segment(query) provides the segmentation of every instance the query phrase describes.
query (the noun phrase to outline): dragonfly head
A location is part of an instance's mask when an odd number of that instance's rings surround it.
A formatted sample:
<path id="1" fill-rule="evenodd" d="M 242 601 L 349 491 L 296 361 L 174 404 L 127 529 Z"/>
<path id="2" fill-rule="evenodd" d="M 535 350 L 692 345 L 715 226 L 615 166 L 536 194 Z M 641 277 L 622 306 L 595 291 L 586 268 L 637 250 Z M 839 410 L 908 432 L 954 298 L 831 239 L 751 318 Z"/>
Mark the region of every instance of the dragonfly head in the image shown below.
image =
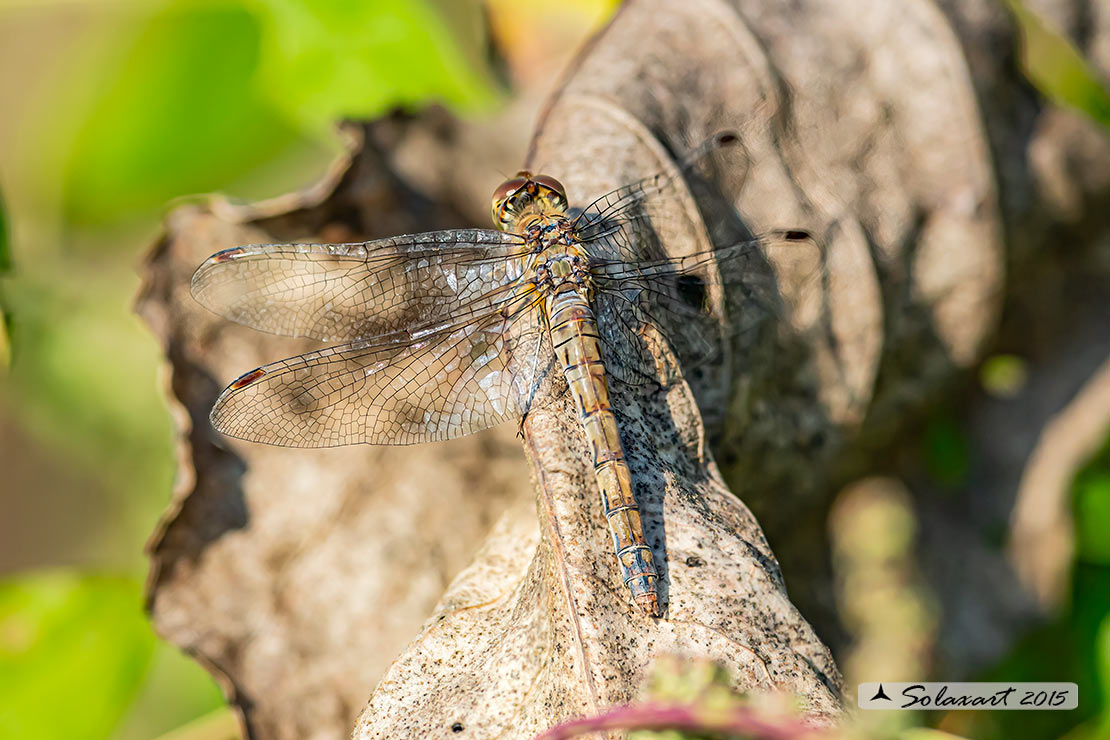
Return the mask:
<path id="1" fill-rule="evenodd" d="M 568 207 L 565 189 L 559 181 L 550 176 L 521 171 L 516 176 L 505 181 L 495 190 L 492 201 L 492 215 L 495 226 L 503 230 L 515 231 L 520 228 L 524 219 L 529 216 L 550 216 L 565 215 Z"/>

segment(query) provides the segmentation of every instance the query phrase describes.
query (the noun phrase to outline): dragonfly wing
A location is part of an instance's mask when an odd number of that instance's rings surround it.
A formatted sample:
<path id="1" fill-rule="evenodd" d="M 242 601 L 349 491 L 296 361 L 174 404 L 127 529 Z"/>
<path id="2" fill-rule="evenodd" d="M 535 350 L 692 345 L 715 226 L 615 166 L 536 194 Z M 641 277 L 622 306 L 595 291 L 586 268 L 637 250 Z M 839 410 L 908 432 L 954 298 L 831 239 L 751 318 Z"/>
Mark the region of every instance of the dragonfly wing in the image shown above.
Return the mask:
<path id="1" fill-rule="evenodd" d="M 598 259 L 632 261 L 663 258 L 667 256 L 659 241 L 659 234 L 665 232 L 667 227 L 684 229 L 690 220 L 701 217 L 688 209 L 691 203 L 690 186 L 695 179 L 716 177 L 709 170 L 719 172 L 746 168 L 746 153 L 735 134 L 724 132 L 709 138 L 669 169 L 661 171 L 603 195 L 587 206 L 575 220 L 574 225 L 578 238 L 587 245 L 591 255 Z"/>
<path id="2" fill-rule="evenodd" d="M 599 336 L 602 344 L 607 372 L 628 385 L 658 384 L 667 385 L 677 370 L 665 364 L 667 339 L 656 321 L 645 313 L 641 295 L 633 288 L 624 285 L 624 289 L 603 290 L 595 294 L 593 304 L 597 320 Z"/>
<path id="3" fill-rule="evenodd" d="M 720 351 L 721 327 L 710 312 L 687 304 L 681 299 L 660 292 L 650 284 L 627 280 L 620 285 L 599 288 L 594 300 L 599 332 L 608 360 L 605 366 L 613 375 L 627 384 L 657 383 L 666 386 L 681 376 L 683 367 L 687 369 L 713 360 Z M 673 354 L 681 366 L 676 366 L 668 358 Z"/>
<path id="4" fill-rule="evenodd" d="M 219 397 L 210 416 L 216 430 L 243 440 L 293 447 L 328 447 L 359 443 L 384 444 L 412 444 L 460 437 L 521 415 L 544 391 L 545 378 L 536 368 L 550 371 L 553 359 L 549 343 L 544 347 L 542 332 L 534 331 L 534 304 L 523 303 L 513 319 L 497 313 L 412 341 L 359 341 L 308 353 L 258 368 L 235 380 Z"/>
<path id="5" fill-rule="evenodd" d="M 275 244 L 238 247 L 219 252 L 206 260 L 192 277 L 192 294 L 202 305 L 231 320 L 273 334 L 309 337 L 324 341 L 350 341 L 388 336 L 399 331 L 433 331 L 452 320 L 478 316 L 512 297 L 512 289 L 524 270 L 526 251 L 520 236 L 493 230 L 464 229 L 403 236 L 356 244 Z"/>
<path id="6" fill-rule="evenodd" d="M 723 286 L 733 293 L 741 315 L 732 318 L 735 330 L 746 331 L 763 319 L 784 315 L 783 292 L 806 295 L 816 286 L 823 271 L 823 256 L 813 237 L 802 231 L 776 232 L 718 249 L 673 258 L 625 262 L 616 260 L 590 265 L 597 289 L 596 302 L 598 313 L 616 316 L 616 321 L 599 322 L 604 341 L 625 347 L 631 368 L 624 380 L 631 383 L 655 366 L 656 377 L 665 383 L 676 369 L 660 367 L 653 344 L 659 340 L 641 339 L 638 353 L 627 349 L 635 346 L 629 335 L 653 336 L 642 324 L 650 323 L 673 349 L 683 368 L 690 369 L 714 360 L 721 353 L 721 324 L 711 309 L 708 292 L 711 286 Z M 647 359 L 650 351 L 656 359 Z M 619 365 L 614 373 L 620 377 Z"/>

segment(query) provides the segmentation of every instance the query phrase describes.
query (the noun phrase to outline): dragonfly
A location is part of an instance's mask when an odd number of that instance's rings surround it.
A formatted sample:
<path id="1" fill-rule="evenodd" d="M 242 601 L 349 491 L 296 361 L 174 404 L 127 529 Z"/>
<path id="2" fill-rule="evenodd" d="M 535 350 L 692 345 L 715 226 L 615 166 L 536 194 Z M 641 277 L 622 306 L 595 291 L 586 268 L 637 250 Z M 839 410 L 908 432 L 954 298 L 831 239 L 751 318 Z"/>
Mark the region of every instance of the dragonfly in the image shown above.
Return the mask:
<path id="1" fill-rule="evenodd" d="M 255 368 L 236 379 L 220 394 L 209 416 L 215 429 L 233 438 L 289 447 L 327 447 L 359 443 L 405 445 L 457 438 L 514 418 L 521 423 L 530 411 L 569 392 L 580 419 L 620 575 L 633 602 L 644 615 L 660 617 L 657 567 L 647 543 L 610 395 L 610 379 L 630 388 L 664 386 L 680 376 L 682 364 L 711 358 L 715 342 L 698 328 L 706 326 L 705 286 L 721 283 L 719 265 L 775 243 L 804 243 L 812 238 L 803 231 L 777 232 L 682 257 L 667 256 L 657 232 L 664 205 L 689 194 L 685 180 L 697 165 L 737 142 L 735 133 L 715 134 L 676 166 L 605 194 L 582 209 L 570 209 L 565 187 L 552 176 L 521 171 L 498 186 L 491 199 L 494 228 L 445 230 L 346 244 L 267 244 L 233 247 L 212 255 L 195 271 L 190 290 L 200 303 L 229 320 L 267 332 L 340 344 Z"/>

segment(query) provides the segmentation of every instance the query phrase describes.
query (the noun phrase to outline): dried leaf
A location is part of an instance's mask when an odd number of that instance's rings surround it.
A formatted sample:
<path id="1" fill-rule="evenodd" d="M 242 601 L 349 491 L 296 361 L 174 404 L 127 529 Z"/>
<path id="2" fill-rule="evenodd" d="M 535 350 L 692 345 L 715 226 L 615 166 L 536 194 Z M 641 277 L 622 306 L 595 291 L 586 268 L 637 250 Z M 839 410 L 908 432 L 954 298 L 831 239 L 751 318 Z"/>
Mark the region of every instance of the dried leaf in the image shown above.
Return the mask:
<path id="1" fill-rule="evenodd" d="M 188 291 L 190 274 L 207 255 L 232 244 L 310 237 L 320 240 L 376 236 L 459 224 L 463 219 L 444 204 L 436 205 L 405 186 L 382 161 L 377 143 L 363 147 L 357 130 L 352 163 L 340 162 L 328 180 L 308 192 L 245 208 L 221 202 L 179 208 L 167 219 L 167 233 L 145 267 L 146 282 L 137 308 L 164 344 L 171 366 L 172 407 L 181 433 L 175 505 L 151 540 L 150 607 L 157 631 L 203 662 L 221 681 L 251 737 L 344 737 L 378 678 L 433 607 L 452 577 L 466 564 L 508 502 L 531 495 L 513 429 L 503 429 L 442 445 L 402 448 L 359 447 L 321 451 L 284 450 L 226 440 L 211 430 L 207 415 L 222 385 L 246 369 L 291 354 L 297 344 L 229 324 L 195 304 Z M 418 121 L 385 121 L 370 129 L 379 141 L 434 140 L 427 131 L 450 132 L 453 123 L 436 112 Z M 440 143 L 448 159 L 452 145 Z"/>
<path id="2" fill-rule="evenodd" d="M 646 398 L 616 397 L 623 438 L 644 519 L 645 533 L 661 568 L 663 619 L 643 617 L 631 604 L 614 563 L 585 442 L 569 401 L 531 414 L 527 423 L 528 450 L 539 486 L 540 531 L 527 510 L 506 517 L 473 563 L 453 584 L 425 629 L 382 679 L 354 733 L 359 738 L 448 736 L 460 724 L 470 736 L 527 738 L 568 717 L 597 713 L 600 709 L 635 699 L 654 660 L 662 654 L 712 658 L 725 666 L 738 686 L 747 691 L 788 691 L 802 696 L 808 712 L 827 721 L 838 715 L 838 672 L 829 654 L 787 598 L 778 567 L 752 515 L 726 488 L 706 455 L 697 410 L 685 383 Z"/>

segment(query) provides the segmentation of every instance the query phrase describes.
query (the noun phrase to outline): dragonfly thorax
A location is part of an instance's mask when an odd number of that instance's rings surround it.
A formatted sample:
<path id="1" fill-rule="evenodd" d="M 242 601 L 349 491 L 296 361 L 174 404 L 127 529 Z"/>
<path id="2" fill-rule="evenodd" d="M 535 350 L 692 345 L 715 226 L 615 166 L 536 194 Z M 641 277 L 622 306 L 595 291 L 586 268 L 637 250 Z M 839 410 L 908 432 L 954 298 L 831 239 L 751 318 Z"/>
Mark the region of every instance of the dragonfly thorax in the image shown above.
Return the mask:
<path id="1" fill-rule="evenodd" d="M 574 249 L 568 249 L 561 253 L 550 256 L 535 268 L 536 286 L 550 296 L 570 290 L 589 296 L 592 292 L 592 285 L 586 259 Z"/>

